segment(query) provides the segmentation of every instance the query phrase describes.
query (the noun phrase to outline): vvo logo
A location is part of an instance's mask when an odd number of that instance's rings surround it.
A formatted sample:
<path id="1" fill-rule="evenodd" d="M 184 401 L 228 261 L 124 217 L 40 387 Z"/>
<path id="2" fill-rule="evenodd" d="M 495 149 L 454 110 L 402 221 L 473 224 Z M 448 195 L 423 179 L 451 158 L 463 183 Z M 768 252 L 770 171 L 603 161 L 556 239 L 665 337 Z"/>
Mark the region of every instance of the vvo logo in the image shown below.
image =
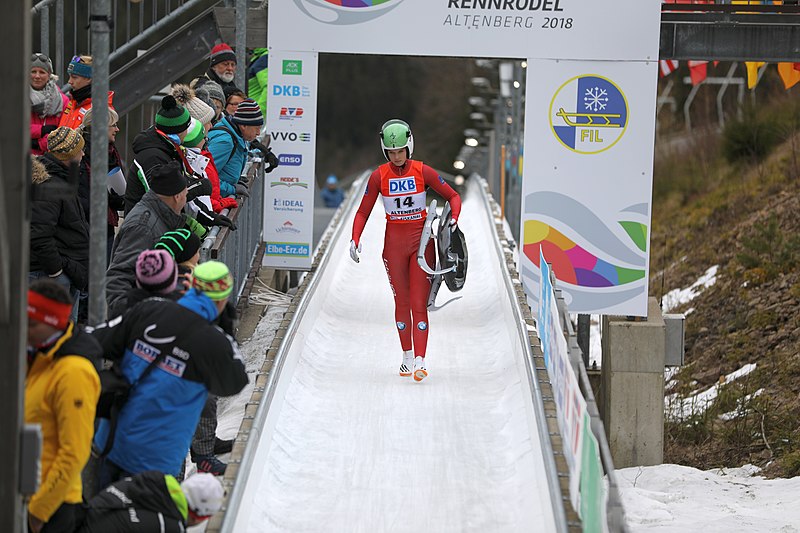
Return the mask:
<path id="1" fill-rule="evenodd" d="M 298 166 L 302 165 L 302 155 L 298 154 L 279 154 L 278 158 L 280 165 L 291 166 Z"/>
<path id="2" fill-rule="evenodd" d="M 284 85 L 278 84 L 273 86 L 273 96 L 305 97 L 311 97 L 310 89 L 308 86 L 292 85 Z"/>
<path id="3" fill-rule="evenodd" d="M 389 194 L 403 194 L 416 192 L 416 185 L 414 177 L 405 177 L 403 178 L 395 178 L 389 179 Z"/>
<path id="4" fill-rule="evenodd" d="M 298 118 L 302 118 L 304 113 L 304 109 L 299 107 L 282 107 L 280 111 L 279 120 L 293 120 Z"/>
<path id="5" fill-rule="evenodd" d="M 273 130 L 272 135 L 275 140 L 287 142 L 295 142 L 299 141 L 304 142 L 311 142 L 311 133 L 302 133 L 274 131 Z"/>

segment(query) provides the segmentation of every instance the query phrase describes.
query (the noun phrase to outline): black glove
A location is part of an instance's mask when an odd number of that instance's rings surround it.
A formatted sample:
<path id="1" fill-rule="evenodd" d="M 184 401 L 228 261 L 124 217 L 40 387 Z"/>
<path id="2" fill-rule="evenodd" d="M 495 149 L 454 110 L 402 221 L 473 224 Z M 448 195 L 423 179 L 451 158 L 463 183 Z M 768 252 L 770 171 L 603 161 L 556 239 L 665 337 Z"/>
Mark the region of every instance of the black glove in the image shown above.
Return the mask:
<path id="1" fill-rule="evenodd" d="M 266 161 L 268 165 L 265 169 L 265 173 L 269 173 L 279 166 L 279 161 L 276 155 L 269 148 L 266 157 Z"/>
<path id="2" fill-rule="evenodd" d="M 237 227 L 233 221 L 227 216 L 215 213 L 213 220 L 212 225 L 224 227 L 228 227 L 232 231 L 236 231 Z"/>
<path id="3" fill-rule="evenodd" d="M 112 190 L 108 190 L 108 207 L 115 211 L 120 211 L 124 209 L 124 197 L 118 194 Z"/>
<path id="4" fill-rule="evenodd" d="M 245 184 L 239 183 L 237 183 L 235 187 L 235 195 L 249 198 L 249 191 Z"/>
<path id="5" fill-rule="evenodd" d="M 88 268 L 81 263 L 63 256 L 62 261 L 62 267 L 64 272 L 69 278 L 74 287 L 84 292 L 88 290 L 89 281 Z"/>
<path id="6" fill-rule="evenodd" d="M 218 320 L 218 325 L 224 332 L 233 337 L 235 334 L 235 330 L 238 325 L 239 318 L 235 304 L 229 300 L 224 308 L 219 315 Z"/>
<path id="7" fill-rule="evenodd" d="M 54 131 L 57 127 L 56 125 L 43 125 L 41 129 L 41 135 L 39 136 L 43 137 L 47 136 L 50 132 Z"/>

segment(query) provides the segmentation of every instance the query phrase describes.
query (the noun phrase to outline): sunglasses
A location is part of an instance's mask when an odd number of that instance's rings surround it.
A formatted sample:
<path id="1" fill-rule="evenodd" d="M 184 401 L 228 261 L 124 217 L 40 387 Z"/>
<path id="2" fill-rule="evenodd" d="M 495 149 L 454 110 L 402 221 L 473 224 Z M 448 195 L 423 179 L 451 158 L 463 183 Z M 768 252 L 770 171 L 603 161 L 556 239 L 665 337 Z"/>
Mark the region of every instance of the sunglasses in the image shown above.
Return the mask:
<path id="1" fill-rule="evenodd" d="M 75 57 L 74 55 L 70 62 L 73 63 L 82 63 L 82 61 L 81 57 L 76 55 Z"/>
<path id="2" fill-rule="evenodd" d="M 41 61 L 46 63 L 51 61 L 50 60 L 48 56 L 42 53 L 33 53 L 31 61 Z"/>

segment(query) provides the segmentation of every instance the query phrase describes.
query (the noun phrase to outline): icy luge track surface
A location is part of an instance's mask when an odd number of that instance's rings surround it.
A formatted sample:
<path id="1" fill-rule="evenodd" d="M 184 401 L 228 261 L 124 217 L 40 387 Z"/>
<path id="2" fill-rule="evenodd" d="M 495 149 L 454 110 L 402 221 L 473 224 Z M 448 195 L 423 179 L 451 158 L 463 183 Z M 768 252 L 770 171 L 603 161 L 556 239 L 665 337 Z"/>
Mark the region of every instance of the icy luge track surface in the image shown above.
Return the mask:
<path id="1" fill-rule="evenodd" d="M 468 239 L 470 265 L 465 289 L 453 295 L 443 285 L 436 304 L 456 300 L 429 313 L 430 330 L 427 365 L 431 377 L 420 383 L 397 375 L 402 354 L 394 325 L 392 296 L 381 259 L 384 225 L 382 209 L 377 203 L 364 233 L 361 264 L 352 263 L 347 252 L 352 214 L 343 221 L 348 227 L 331 246 L 331 257 L 290 349 L 269 414 L 236 519 L 235 531 L 464 532 L 553 531 L 555 526 L 528 381 L 525 376 L 515 324 L 509 322 L 508 301 L 488 219 L 482 200 L 475 191 L 465 194 L 461 225 Z"/>

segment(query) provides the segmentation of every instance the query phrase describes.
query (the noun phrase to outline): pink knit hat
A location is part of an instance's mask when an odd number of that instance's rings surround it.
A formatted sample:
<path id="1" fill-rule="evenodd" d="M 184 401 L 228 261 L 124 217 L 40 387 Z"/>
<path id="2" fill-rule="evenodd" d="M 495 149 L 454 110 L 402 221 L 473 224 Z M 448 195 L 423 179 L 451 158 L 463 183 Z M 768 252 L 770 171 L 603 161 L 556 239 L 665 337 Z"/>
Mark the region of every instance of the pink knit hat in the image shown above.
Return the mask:
<path id="1" fill-rule="evenodd" d="M 168 294 L 172 292 L 176 289 L 177 279 L 177 267 L 175 261 L 168 251 L 161 249 L 155 250 L 145 250 L 140 253 L 137 259 L 135 267 L 136 286 L 152 293 L 161 294 Z"/>

